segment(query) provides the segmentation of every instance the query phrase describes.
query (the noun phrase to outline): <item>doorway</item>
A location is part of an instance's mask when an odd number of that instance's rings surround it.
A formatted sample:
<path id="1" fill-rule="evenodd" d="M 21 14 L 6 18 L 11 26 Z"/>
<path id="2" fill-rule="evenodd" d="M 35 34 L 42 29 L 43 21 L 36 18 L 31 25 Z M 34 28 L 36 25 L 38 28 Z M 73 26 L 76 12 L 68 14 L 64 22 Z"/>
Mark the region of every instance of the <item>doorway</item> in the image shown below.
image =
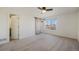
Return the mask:
<path id="1" fill-rule="evenodd" d="M 41 18 L 35 17 L 35 34 L 37 35 L 43 33 L 43 27 L 44 29 L 43 25 L 44 26 L 43 20 Z"/>
<path id="2" fill-rule="evenodd" d="M 19 40 L 19 17 L 15 14 L 10 14 L 9 17 L 10 15 L 9 19 L 10 17 L 9 24 L 10 22 L 9 32 L 10 36 L 9 34 L 10 38 L 10 41 L 15 40 Z"/>

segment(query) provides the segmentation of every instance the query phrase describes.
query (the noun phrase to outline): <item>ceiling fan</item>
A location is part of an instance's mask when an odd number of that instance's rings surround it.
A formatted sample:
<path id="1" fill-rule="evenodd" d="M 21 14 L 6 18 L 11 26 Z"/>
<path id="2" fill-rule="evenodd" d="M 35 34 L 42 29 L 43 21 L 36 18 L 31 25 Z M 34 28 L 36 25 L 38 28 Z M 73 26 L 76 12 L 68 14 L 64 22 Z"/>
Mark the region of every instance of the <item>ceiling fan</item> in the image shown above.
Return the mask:
<path id="1" fill-rule="evenodd" d="M 37 8 L 41 10 L 41 13 L 44 13 L 48 11 L 52 11 L 54 9 L 49 8 L 51 9 L 47 9 L 46 7 L 39 7 Z"/>

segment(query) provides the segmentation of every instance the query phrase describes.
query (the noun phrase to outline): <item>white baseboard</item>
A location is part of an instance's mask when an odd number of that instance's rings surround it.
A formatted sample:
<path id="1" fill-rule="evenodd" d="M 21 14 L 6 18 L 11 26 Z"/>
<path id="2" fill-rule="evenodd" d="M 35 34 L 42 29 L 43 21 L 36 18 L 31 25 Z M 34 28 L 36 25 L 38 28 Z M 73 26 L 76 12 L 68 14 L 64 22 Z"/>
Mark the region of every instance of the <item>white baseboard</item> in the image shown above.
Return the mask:
<path id="1" fill-rule="evenodd" d="M 75 38 L 73 38 L 60 35 L 48 33 L 45 34 L 48 34 L 58 36 L 64 38 L 73 39 L 78 40 Z"/>
<path id="2" fill-rule="evenodd" d="M 0 44 L 4 44 L 10 42 L 7 40 L 3 41 L 1 41 Z"/>

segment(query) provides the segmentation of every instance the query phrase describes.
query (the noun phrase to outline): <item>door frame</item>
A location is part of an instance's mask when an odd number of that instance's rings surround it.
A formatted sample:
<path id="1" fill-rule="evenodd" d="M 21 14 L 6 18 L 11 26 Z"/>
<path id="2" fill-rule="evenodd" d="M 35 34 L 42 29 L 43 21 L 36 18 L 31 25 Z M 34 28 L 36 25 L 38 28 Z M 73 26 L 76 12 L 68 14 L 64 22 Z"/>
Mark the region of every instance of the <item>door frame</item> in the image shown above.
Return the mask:
<path id="1" fill-rule="evenodd" d="M 10 23 L 12 22 L 10 21 L 12 16 L 18 16 L 18 39 L 16 40 L 19 40 L 20 35 L 19 30 L 20 26 L 19 25 L 19 16 L 17 14 L 11 13 L 10 13 L 8 17 L 9 17 L 9 30 L 8 28 L 9 32 L 9 41 L 11 41 L 10 34 L 10 28 L 11 24 Z"/>
<path id="2" fill-rule="evenodd" d="M 34 17 L 35 19 L 35 34 L 37 35 L 38 34 L 37 31 L 37 22 L 36 24 L 38 18 L 42 24 L 43 22 L 42 18 Z M 39 35 L 41 33 L 41 29 L 40 28 L 40 32 Z"/>

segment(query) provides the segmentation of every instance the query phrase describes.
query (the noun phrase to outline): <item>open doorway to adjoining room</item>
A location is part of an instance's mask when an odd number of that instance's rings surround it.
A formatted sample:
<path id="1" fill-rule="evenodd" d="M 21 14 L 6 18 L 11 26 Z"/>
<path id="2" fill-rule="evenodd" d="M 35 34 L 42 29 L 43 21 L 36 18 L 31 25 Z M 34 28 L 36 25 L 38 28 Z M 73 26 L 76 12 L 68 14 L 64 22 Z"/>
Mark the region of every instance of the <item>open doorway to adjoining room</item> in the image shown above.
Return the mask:
<path id="1" fill-rule="evenodd" d="M 9 35 L 10 41 L 15 40 L 19 40 L 19 17 L 15 14 L 9 14 Z"/>

